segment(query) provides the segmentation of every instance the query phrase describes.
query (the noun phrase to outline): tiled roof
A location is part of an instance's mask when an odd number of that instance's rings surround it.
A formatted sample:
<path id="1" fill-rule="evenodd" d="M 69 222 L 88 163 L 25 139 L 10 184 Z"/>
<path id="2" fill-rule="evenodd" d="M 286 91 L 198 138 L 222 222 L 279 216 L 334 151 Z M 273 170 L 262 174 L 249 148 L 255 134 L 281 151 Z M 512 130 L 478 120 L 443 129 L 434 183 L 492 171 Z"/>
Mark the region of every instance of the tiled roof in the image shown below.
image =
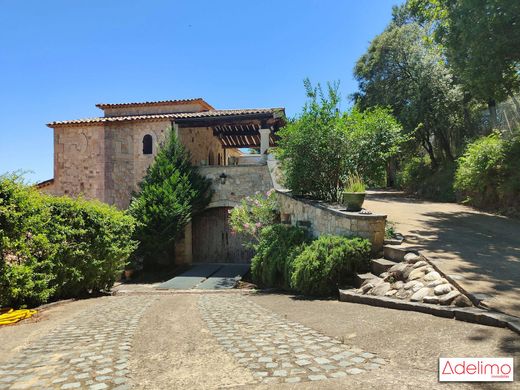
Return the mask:
<path id="1" fill-rule="evenodd" d="M 46 126 L 53 128 L 53 127 L 69 125 L 93 125 L 107 123 L 131 121 L 158 120 L 169 120 L 207 118 L 219 118 L 229 116 L 245 116 L 267 114 L 271 114 L 275 119 L 283 116 L 284 108 L 258 108 L 256 109 L 241 109 L 219 110 L 212 110 L 199 112 L 183 113 L 152 114 L 123 116 L 101 117 L 51 122 Z"/>
<path id="2" fill-rule="evenodd" d="M 207 103 L 204 99 L 200 98 L 193 98 L 191 99 L 177 99 L 173 100 L 151 101 L 141 102 L 119 103 L 102 103 L 96 104 L 96 107 L 101 108 L 99 109 L 112 108 L 134 107 L 141 106 L 148 106 L 152 105 L 155 106 L 159 105 L 180 104 L 184 104 L 199 103 L 208 109 L 213 109 L 213 107 Z"/>

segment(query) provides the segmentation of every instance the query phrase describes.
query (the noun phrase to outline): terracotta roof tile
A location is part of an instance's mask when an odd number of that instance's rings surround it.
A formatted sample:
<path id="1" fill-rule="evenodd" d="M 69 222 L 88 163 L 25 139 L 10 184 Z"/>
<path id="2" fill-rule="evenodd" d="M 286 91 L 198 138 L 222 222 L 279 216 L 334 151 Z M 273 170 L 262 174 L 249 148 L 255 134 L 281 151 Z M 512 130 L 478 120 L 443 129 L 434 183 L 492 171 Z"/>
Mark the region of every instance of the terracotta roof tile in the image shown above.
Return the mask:
<path id="1" fill-rule="evenodd" d="M 191 99 L 176 99 L 172 100 L 152 101 L 140 102 L 118 103 L 102 103 L 96 104 L 96 108 L 97 107 L 101 109 L 110 108 L 118 108 L 136 106 L 164 105 L 173 104 L 188 104 L 196 102 L 200 103 L 208 109 L 213 109 L 213 107 L 207 103 L 204 99 L 200 98 L 193 98 Z"/>
<path id="2" fill-rule="evenodd" d="M 284 108 L 257 108 L 255 109 L 241 109 L 219 110 L 212 110 L 199 112 L 185 113 L 150 114 L 140 115 L 115 116 L 111 117 L 102 117 L 79 119 L 75 120 L 55 121 L 47 124 L 47 126 L 52 128 L 58 126 L 81 124 L 98 124 L 129 121 L 152 120 L 161 120 L 165 119 L 170 120 L 183 119 L 221 117 L 239 115 L 271 114 L 276 118 L 283 116 Z"/>

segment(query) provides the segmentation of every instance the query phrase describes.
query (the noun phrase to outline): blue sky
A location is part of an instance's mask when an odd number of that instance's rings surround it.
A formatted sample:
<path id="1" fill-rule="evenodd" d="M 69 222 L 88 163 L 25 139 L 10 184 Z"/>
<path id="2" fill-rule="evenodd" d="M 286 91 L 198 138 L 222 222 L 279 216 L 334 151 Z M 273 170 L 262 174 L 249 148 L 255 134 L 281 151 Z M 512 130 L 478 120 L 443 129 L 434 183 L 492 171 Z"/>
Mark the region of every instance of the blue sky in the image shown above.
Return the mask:
<path id="1" fill-rule="evenodd" d="M 314 82 L 341 80 L 341 92 L 348 106 L 347 97 L 357 89 L 352 76 L 353 66 L 373 38 L 384 29 L 391 16 L 391 7 L 400 0 L 338 0 L 176 1 L 156 0 L 140 1 L 0 0 L 0 173 L 17 170 L 29 170 L 35 172 L 26 176 L 29 181 L 44 180 L 53 177 L 53 143 L 52 130 L 44 125 L 50 121 L 99 116 L 102 112 L 95 107 L 95 103 L 106 103 L 202 97 L 216 108 L 285 107 L 288 115 L 293 116 L 300 110 L 305 98 L 302 81 L 307 76 Z"/>

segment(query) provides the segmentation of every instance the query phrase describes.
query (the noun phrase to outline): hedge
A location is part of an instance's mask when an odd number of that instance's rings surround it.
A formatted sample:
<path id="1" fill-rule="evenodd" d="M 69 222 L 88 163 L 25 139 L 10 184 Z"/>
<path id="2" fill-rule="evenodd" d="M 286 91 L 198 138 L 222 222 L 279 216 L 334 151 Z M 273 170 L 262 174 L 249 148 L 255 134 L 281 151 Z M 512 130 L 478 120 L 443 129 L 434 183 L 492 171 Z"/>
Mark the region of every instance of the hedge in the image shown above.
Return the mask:
<path id="1" fill-rule="evenodd" d="M 320 296 L 336 294 L 339 287 L 348 282 L 355 272 L 364 271 L 369 268 L 370 252 L 371 246 L 368 240 L 360 238 L 350 238 L 338 236 L 325 235 L 319 237 L 309 245 L 294 259 L 291 280 L 291 287 L 302 294 Z"/>
<path id="2" fill-rule="evenodd" d="M 17 176 L 1 176 L 0 181 L 0 306 L 22 307 L 39 305 L 53 299 L 77 297 L 87 293 L 109 289 L 126 263 L 129 256 L 136 247 L 136 242 L 131 239 L 135 226 L 135 220 L 123 212 L 100 202 L 49 196 L 40 193 L 33 188 L 23 184 Z"/>

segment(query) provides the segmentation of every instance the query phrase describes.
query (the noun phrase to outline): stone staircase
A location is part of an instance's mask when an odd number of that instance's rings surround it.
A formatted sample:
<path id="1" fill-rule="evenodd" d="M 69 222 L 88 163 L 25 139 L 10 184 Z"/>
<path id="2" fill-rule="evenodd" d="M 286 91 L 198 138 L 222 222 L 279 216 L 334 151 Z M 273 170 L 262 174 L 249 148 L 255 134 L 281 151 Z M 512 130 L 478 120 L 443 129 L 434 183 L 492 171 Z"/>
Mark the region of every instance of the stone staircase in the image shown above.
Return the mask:
<path id="1" fill-rule="evenodd" d="M 370 272 L 355 275 L 354 284 L 358 289 L 366 280 L 377 279 L 382 274 L 388 271 L 393 266 L 400 262 L 404 262 L 406 254 L 411 253 L 416 255 L 417 251 L 414 247 L 401 245 L 387 245 L 389 244 L 383 246 L 383 258 L 372 259 L 370 262 Z"/>

